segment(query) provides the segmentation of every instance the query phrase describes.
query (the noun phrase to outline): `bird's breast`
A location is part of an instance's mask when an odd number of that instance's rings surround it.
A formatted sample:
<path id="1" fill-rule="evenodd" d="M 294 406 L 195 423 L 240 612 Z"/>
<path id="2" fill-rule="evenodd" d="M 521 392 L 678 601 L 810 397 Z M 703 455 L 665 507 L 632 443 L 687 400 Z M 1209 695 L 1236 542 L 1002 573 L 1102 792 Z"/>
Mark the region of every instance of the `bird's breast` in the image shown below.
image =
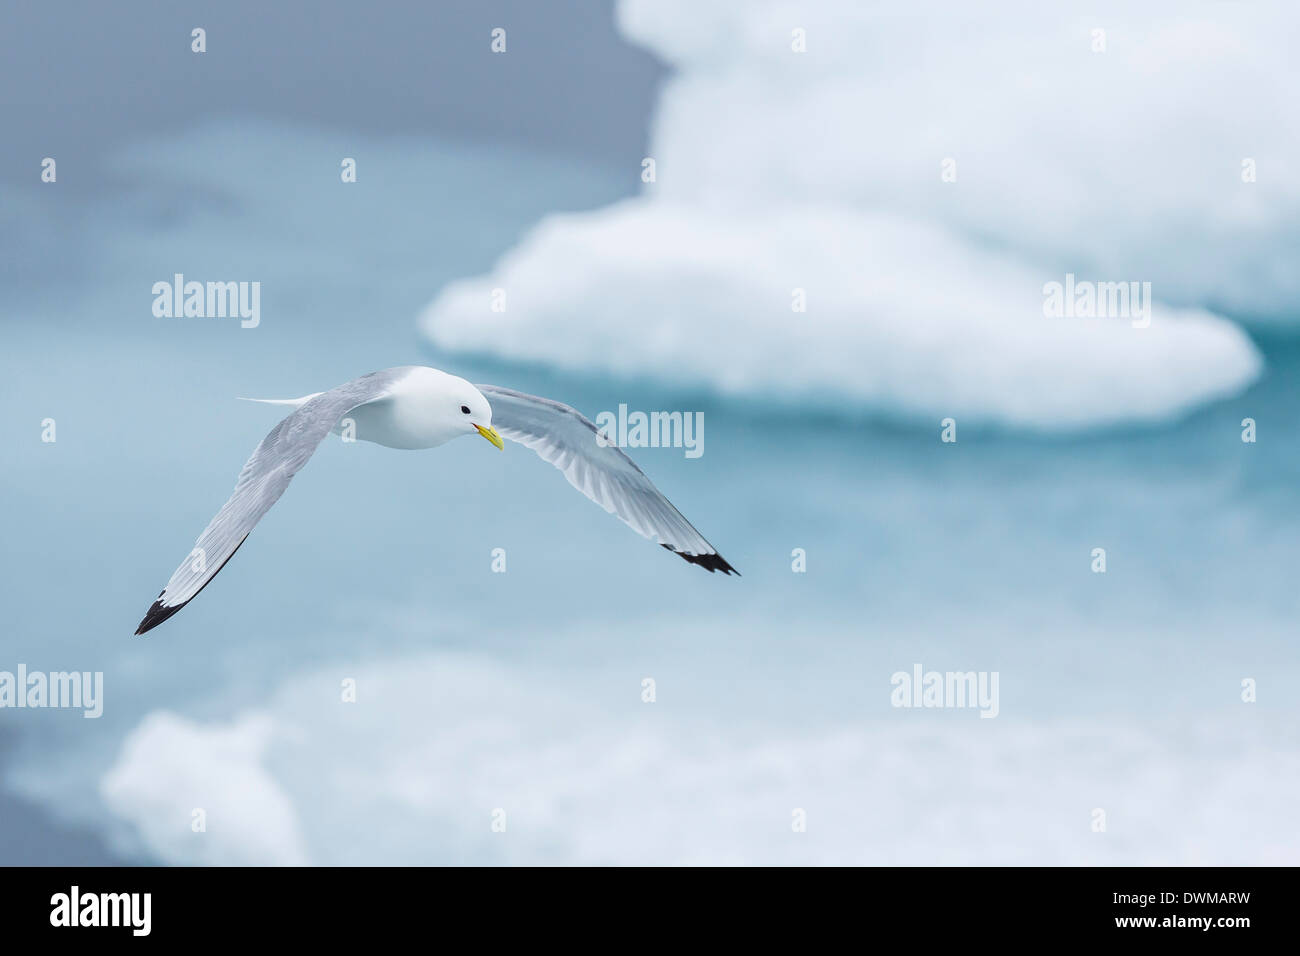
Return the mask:
<path id="1" fill-rule="evenodd" d="M 393 448 L 414 450 L 436 447 L 459 435 L 460 431 L 450 431 L 430 415 L 427 404 L 413 399 L 398 396 L 357 407 L 346 414 L 335 431 L 347 438 L 350 419 L 353 438 Z"/>

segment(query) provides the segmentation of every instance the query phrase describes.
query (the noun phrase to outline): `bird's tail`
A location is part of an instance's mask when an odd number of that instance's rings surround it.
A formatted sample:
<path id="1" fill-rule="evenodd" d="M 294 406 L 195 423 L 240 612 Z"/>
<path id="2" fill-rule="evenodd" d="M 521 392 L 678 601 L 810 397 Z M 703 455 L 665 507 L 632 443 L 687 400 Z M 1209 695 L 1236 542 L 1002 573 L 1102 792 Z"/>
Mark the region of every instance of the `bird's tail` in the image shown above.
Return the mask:
<path id="1" fill-rule="evenodd" d="M 249 398 L 239 397 L 238 400 L 242 400 L 267 404 L 286 406 L 299 407 L 308 401 L 322 393 L 315 393 L 298 398 L 288 399 L 269 399 Z"/>

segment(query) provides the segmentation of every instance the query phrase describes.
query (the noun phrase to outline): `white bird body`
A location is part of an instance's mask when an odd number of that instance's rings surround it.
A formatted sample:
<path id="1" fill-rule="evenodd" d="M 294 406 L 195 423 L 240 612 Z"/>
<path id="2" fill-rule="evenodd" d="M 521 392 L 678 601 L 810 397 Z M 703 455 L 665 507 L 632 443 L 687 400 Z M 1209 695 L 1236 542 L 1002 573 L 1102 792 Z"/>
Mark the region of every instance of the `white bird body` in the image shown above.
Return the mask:
<path id="1" fill-rule="evenodd" d="M 403 366 L 372 373 L 328 390 L 293 399 L 251 400 L 294 408 L 262 441 L 242 468 L 234 492 L 205 529 L 135 631 L 143 634 L 178 612 L 214 578 L 329 433 L 351 432 L 354 439 L 407 450 L 434 448 L 461 435 L 477 433 L 502 450 L 502 436 L 525 445 L 563 472 L 571 485 L 645 537 L 710 572 L 737 573 L 619 448 L 601 439 L 594 424 L 568 405 L 495 386 L 475 386 L 462 378 L 428 367 Z"/>
<path id="2" fill-rule="evenodd" d="M 444 413 L 449 407 L 457 407 L 461 397 L 478 398 L 481 408 L 468 406 L 479 413 L 473 421 L 486 429 L 491 427 L 491 407 L 479 391 L 467 380 L 433 368 L 413 365 L 404 377 L 395 382 L 387 396 L 355 407 L 331 430 L 335 434 L 344 434 L 347 419 L 351 420 L 354 439 L 397 449 L 416 450 L 434 448 L 467 433 L 461 421 Z M 256 402 L 299 407 L 322 393 L 314 393 L 295 399 L 249 399 Z"/>

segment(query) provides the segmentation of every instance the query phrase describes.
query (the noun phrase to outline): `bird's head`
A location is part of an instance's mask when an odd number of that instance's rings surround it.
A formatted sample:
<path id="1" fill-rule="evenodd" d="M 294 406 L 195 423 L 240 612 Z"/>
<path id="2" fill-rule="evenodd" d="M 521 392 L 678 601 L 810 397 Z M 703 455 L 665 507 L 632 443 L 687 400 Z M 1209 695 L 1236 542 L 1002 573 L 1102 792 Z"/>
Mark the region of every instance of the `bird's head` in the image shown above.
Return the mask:
<path id="1" fill-rule="evenodd" d="M 492 409 L 485 396 L 474 386 L 465 380 L 453 378 L 444 413 L 457 423 L 458 427 L 466 433 L 477 433 L 501 450 L 504 446 L 502 438 L 492 426 Z"/>

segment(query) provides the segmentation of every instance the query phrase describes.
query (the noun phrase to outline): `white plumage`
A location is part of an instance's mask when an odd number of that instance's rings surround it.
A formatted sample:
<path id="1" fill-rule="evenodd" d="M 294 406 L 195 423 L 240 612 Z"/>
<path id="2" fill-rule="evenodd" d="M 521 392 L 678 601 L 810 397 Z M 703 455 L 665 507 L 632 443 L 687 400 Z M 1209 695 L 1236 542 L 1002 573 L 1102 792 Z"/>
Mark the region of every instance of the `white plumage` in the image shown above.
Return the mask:
<path id="1" fill-rule="evenodd" d="M 597 427 L 573 408 L 560 403 L 491 385 L 475 386 L 461 378 L 423 366 L 403 366 L 372 373 L 323 392 L 288 400 L 254 400 L 295 407 L 259 444 L 241 471 L 233 494 L 208 525 L 135 631 L 142 635 L 179 611 L 213 579 L 287 487 L 327 434 L 349 424 L 357 439 L 400 449 L 433 448 L 463 434 L 478 433 L 500 448 L 502 436 L 523 444 L 562 471 L 573 486 L 642 535 L 711 572 L 738 573 L 655 487 L 648 477 L 617 447 L 597 440 Z"/>

